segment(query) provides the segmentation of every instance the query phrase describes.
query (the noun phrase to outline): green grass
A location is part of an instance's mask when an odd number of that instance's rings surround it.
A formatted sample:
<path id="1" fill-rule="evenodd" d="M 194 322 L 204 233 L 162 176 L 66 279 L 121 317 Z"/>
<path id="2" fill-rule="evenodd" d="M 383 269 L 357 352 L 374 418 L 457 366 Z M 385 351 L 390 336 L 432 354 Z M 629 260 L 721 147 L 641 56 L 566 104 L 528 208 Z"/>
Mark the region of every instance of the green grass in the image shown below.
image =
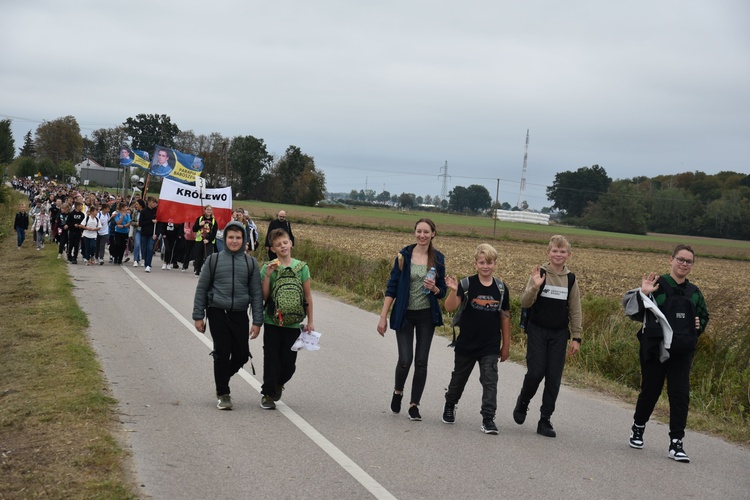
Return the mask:
<path id="1" fill-rule="evenodd" d="M 30 251 L 34 244 L 27 239 L 24 251 L 17 251 L 15 237 L 9 230 L 18 203 L 16 193 L 10 205 L 2 205 L 0 221 L 5 236 L 0 239 L 0 272 L 9 279 L 0 281 L 0 316 L 2 320 L 0 378 L 0 442 L 2 446 L 0 461 L 0 498 L 135 498 L 129 482 L 124 451 L 116 440 L 115 400 L 108 394 L 99 364 L 85 334 L 89 321 L 78 307 L 72 292 L 72 285 L 64 260 L 55 259 L 56 250 L 50 244 L 41 252 Z"/>

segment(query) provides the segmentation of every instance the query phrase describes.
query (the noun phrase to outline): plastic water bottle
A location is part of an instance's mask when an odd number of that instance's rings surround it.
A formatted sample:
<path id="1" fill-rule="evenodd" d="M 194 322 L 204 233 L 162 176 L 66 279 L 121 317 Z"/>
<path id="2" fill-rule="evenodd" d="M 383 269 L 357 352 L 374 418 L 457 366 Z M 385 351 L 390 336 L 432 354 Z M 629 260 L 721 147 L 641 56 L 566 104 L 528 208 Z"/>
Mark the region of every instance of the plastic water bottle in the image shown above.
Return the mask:
<path id="1" fill-rule="evenodd" d="M 432 266 L 428 271 L 425 277 L 425 279 L 435 280 L 436 274 L 436 269 Z M 433 292 L 429 289 L 430 288 L 424 287 L 424 288 L 424 294 L 427 295 L 431 293 Z"/>

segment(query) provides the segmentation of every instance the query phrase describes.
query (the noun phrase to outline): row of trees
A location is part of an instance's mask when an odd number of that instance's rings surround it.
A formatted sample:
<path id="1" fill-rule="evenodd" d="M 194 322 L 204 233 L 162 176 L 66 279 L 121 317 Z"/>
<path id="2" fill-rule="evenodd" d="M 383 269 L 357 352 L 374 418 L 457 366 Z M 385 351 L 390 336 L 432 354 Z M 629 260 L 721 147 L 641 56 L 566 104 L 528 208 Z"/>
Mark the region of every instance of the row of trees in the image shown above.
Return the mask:
<path id="1" fill-rule="evenodd" d="M 19 158 L 14 161 L 15 145 L 10 126 L 10 120 L 0 121 L 0 164 L 14 162 L 15 173 L 21 176 L 38 175 L 62 179 L 75 174 L 75 164 L 86 158 L 90 158 L 106 168 L 119 168 L 119 147 L 127 143 L 134 149 L 153 152 L 157 144 L 202 157 L 204 161 L 203 176 L 210 187 L 231 185 L 236 196 L 272 202 L 306 205 L 313 205 L 325 197 L 325 174 L 316 169 L 313 157 L 303 153 L 299 147 L 291 145 L 279 159 L 269 153 L 263 140 L 249 135 L 226 138 L 217 132 L 206 135 L 196 135 L 192 130 L 181 131 L 168 115 L 140 114 L 126 119 L 121 126 L 94 130 L 90 137 L 83 137 L 76 119 L 70 116 L 43 123 L 37 128 L 33 140 L 30 131 L 26 134 Z M 152 186 L 158 189 L 158 178 L 152 178 Z"/>
<path id="2" fill-rule="evenodd" d="M 583 225 L 593 229 L 638 234 L 655 232 L 738 239 L 750 239 L 750 175 L 726 171 L 711 175 L 700 172 L 689 172 L 673 175 L 662 175 L 650 178 L 645 176 L 613 181 L 599 164 L 572 171 L 558 173 L 552 186 L 547 188 L 547 197 L 554 202 L 553 207 L 564 211 L 566 222 Z"/>

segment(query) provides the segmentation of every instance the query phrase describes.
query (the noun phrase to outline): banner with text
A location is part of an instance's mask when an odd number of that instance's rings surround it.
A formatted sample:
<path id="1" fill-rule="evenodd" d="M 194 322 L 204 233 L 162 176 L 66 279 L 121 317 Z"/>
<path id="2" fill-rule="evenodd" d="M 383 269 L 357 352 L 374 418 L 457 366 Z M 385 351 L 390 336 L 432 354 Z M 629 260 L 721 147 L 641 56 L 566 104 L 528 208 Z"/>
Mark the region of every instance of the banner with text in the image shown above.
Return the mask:
<path id="1" fill-rule="evenodd" d="M 162 222 L 171 222 L 176 223 L 193 222 L 203 214 L 203 207 L 210 205 L 213 209 L 213 215 L 220 230 L 232 219 L 232 192 L 231 187 L 207 189 L 202 197 L 200 191 L 196 186 L 190 186 L 166 179 L 163 180 L 157 210 L 157 221 Z"/>
<path id="2" fill-rule="evenodd" d="M 119 162 L 121 166 L 135 166 L 147 170 L 150 168 L 150 156 L 148 152 L 139 150 L 134 150 L 127 146 L 120 146 L 120 160 Z"/>
<path id="3" fill-rule="evenodd" d="M 164 178 L 187 184 L 194 184 L 196 176 L 199 176 L 203 169 L 204 165 L 201 157 L 180 152 L 176 150 L 157 145 L 150 166 L 150 174 L 155 176 Z"/>

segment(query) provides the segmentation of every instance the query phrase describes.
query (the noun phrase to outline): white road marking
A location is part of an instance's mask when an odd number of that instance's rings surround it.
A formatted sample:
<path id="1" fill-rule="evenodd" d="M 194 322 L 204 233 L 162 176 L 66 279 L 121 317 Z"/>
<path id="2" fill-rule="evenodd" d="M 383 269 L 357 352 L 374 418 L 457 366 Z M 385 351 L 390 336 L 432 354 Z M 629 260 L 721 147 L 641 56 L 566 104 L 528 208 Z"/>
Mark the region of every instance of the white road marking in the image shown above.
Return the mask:
<path id="1" fill-rule="evenodd" d="M 396 498 L 352 460 L 294 411 L 282 402 L 278 400 L 277 409 L 317 445 L 376 498 L 386 500 Z M 127 267 L 123 267 L 124 271 L 138 284 L 202 342 L 210 349 L 214 348 L 208 336 L 197 331 L 193 323 L 189 321 L 151 289 Z M 262 384 L 242 368 L 238 375 L 243 379 L 260 394 Z"/>

